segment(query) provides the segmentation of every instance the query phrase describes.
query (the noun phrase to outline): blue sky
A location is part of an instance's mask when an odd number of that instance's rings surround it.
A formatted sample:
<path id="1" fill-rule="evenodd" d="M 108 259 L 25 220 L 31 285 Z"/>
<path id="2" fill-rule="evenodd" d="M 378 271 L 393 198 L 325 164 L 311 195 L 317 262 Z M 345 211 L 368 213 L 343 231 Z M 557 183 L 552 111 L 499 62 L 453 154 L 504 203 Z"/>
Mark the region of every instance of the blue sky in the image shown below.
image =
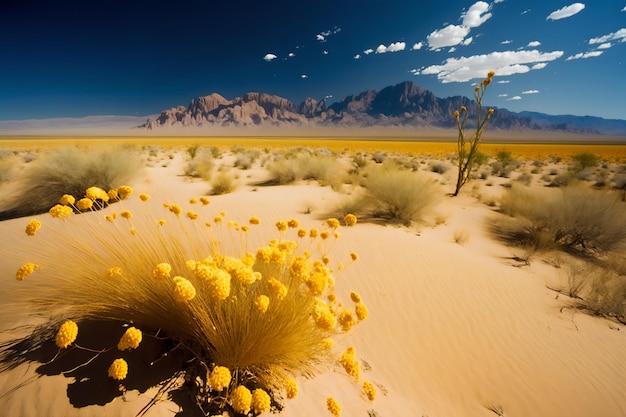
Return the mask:
<path id="1" fill-rule="evenodd" d="M 589 115 L 625 119 L 626 0 L 609 0 L 586 2 L 520 0 L 464 1 L 385 1 L 359 0 L 300 2 L 277 0 L 271 2 L 245 1 L 205 1 L 81 0 L 3 0 L 0 6 L 0 120 L 101 115 L 150 115 L 178 105 L 187 105 L 192 98 L 216 92 L 229 99 L 254 91 L 279 95 L 297 103 L 308 97 L 337 101 L 346 96 L 410 80 L 442 97 L 473 94 L 473 85 L 492 68 L 497 73 L 485 99 L 485 104 L 517 111 L 527 110 L 555 114 Z"/>

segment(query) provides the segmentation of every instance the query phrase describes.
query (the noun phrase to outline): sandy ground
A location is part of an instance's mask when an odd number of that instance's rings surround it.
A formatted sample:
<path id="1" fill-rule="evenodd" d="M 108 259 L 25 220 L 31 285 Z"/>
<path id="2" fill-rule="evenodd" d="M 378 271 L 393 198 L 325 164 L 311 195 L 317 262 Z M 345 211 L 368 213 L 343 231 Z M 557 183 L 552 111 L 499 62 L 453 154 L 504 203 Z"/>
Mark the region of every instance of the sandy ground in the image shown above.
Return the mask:
<path id="1" fill-rule="evenodd" d="M 546 288 L 565 279 L 566 271 L 536 259 L 527 266 L 511 259 L 520 253 L 493 240 L 484 229 L 487 220 L 499 214 L 472 196 L 470 182 L 461 197 L 444 199 L 438 209 L 446 219 L 442 225 L 413 228 L 365 224 L 343 229 L 333 253 L 357 252 L 361 258 L 337 279 L 338 294 L 359 290 L 371 313 L 341 344 L 353 344 L 365 370 L 362 377 L 373 382 L 380 393 L 374 402 L 367 401 L 360 387 L 340 369 L 326 371 L 311 380 L 300 380 L 300 396 L 287 402 L 281 415 L 288 417 L 329 415 L 324 400 L 331 395 L 341 404 L 344 416 L 490 417 L 499 413 L 510 417 L 540 416 L 545 417 L 622 417 L 626 415 L 626 326 L 565 308 L 573 301 Z M 36 378 L 35 364 L 0 374 L 0 416 L 133 416 L 149 401 L 151 393 L 132 392 L 104 406 L 94 405 L 76 408 L 69 403 L 66 393 L 71 379 L 56 375 Z M 246 184 L 265 175 L 262 169 L 240 171 L 242 184 L 233 194 L 210 197 L 214 211 L 226 211 L 229 218 L 240 221 L 256 215 L 269 227 L 276 219 L 299 218 L 304 227 L 320 226 L 317 215 L 339 198 L 335 192 L 314 182 L 278 187 L 255 187 Z M 208 192 L 208 184 L 198 180 L 190 181 L 181 176 L 183 157 L 182 151 L 165 167 L 151 167 L 131 185 L 137 190 L 173 201 L 185 201 Z M 15 284 L 13 259 L 3 259 L 1 307 L 9 300 L 11 286 Z M 17 244 L 7 233 L 22 233 L 28 218 L 2 222 L 3 245 Z M 163 401 L 151 409 L 147 416 L 172 416 L 179 410 L 175 404 Z M 2 341 L 16 333 L 10 330 L 19 323 L 1 314 Z M 454 243 L 454 233 L 463 229 L 469 237 L 465 244 Z M 499 186 L 495 185 L 486 191 L 497 195 Z M 23 382 L 29 383 L 16 391 L 10 391 Z M 314 207 L 311 214 L 302 213 L 308 207 Z M 26 311 L 21 320 L 30 320 Z"/>

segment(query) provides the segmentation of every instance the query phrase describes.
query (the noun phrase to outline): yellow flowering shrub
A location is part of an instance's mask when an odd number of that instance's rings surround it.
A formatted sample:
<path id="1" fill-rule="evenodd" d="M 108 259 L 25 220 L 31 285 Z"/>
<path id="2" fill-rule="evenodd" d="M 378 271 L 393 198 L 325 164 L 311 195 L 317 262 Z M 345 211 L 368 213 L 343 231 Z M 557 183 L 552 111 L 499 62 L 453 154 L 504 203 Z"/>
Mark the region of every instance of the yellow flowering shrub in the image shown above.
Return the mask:
<path id="1" fill-rule="evenodd" d="M 220 366 L 215 366 L 211 372 L 209 379 L 209 384 L 212 389 L 219 392 L 223 391 L 230 383 L 232 378 L 230 370 L 226 367 Z"/>
<path id="2" fill-rule="evenodd" d="M 377 394 L 377 392 L 375 388 L 372 384 L 372 383 L 368 381 L 364 381 L 363 386 L 363 388 L 364 392 L 369 400 L 372 401 L 376 398 Z"/>
<path id="3" fill-rule="evenodd" d="M 55 342 L 58 347 L 62 349 L 66 348 L 70 345 L 76 340 L 78 332 L 78 328 L 77 324 L 73 321 L 67 319 L 60 327 L 56 335 Z"/>
<path id="4" fill-rule="evenodd" d="M 136 349 L 142 341 L 142 331 L 134 327 L 129 327 L 125 332 L 121 338 L 117 345 L 117 349 L 121 351 Z"/>
<path id="5" fill-rule="evenodd" d="M 106 203 L 110 200 L 109 199 L 108 193 L 99 187 L 94 186 L 87 189 L 85 194 L 87 198 L 88 198 L 93 201 L 100 200 Z"/>
<path id="6" fill-rule="evenodd" d="M 347 374 L 354 378 L 354 379 L 358 381 L 360 374 L 360 366 L 358 361 L 356 358 L 355 351 L 354 347 L 350 346 L 346 350 L 342 356 L 340 362 Z"/>
<path id="7" fill-rule="evenodd" d="M 26 234 L 30 236 L 34 236 L 36 233 L 41 227 L 41 222 L 35 219 L 32 219 L 27 225 L 25 229 Z"/>
<path id="8" fill-rule="evenodd" d="M 108 376 L 116 380 L 123 380 L 127 377 L 128 371 L 128 364 L 123 358 L 119 358 L 114 360 L 111 364 L 108 369 Z"/>
<path id="9" fill-rule="evenodd" d="M 361 321 L 365 320 L 368 316 L 369 315 L 369 311 L 366 306 L 362 303 L 357 303 L 355 306 L 355 312 L 358 320 Z"/>
<path id="10" fill-rule="evenodd" d="M 231 405 L 236 412 L 242 414 L 247 414 L 250 410 L 252 403 L 252 394 L 248 388 L 242 385 L 238 385 L 232 392 L 230 396 Z"/>
<path id="11" fill-rule="evenodd" d="M 344 221 L 347 226 L 352 226 L 356 224 L 357 222 L 357 217 L 353 214 L 348 214 L 344 217 Z"/>
<path id="12" fill-rule="evenodd" d="M 93 205 L 93 201 L 91 199 L 87 198 L 82 198 L 76 202 L 76 206 L 78 209 L 82 211 L 86 211 L 91 209 Z"/>
<path id="13" fill-rule="evenodd" d="M 67 194 L 64 194 L 59 200 L 59 204 L 66 206 L 70 206 L 74 204 L 75 202 L 75 197 L 71 195 Z"/>
<path id="14" fill-rule="evenodd" d="M 109 201 L 134 199 L 143 203 L 121 202 L 120 210 L 101 216 L 78 216 L 63 223 L 66 233 L 51 227 L 34 239 L 45 237 L 48 245 L 51 233 L 57 233 L 58 251 L 47 246 L 41 264 L 24 264 L 16 273 L 16 279 L 22 280 L 39 268 L 46 284 L 38 292 L 38 303 L 32 308 L 43 316 L 56 317 L 61 313 L 71 317 L 120 322 L 129 327 L 109 345 L 96 348 L 85 341 L 86 348 L 93 352 L 138 350 L 128 356 L 143 354 L 142 344 L 162 343 L 175 349 L 186 365 L 171 377 L 187 381 L 184 389 L 191 389 L 201 409 L 219 414 L 225 411 L 255 415 L 282 408 L 282 401 L 298 396 L 297 377 L 312 377 L 327 364 L 340 366 L 358 380 L 359 363 L 355 356 L 335 352 L 333 339 L 354 326 L 368 314 L 357 292 L 351 293 L 354 309 L 343 309 L 334 286 L 336 265 L 330 253 L 339 234 L 339 219 L 328 219 L 319 229 L 302 227 L 297 219 L 277 221 L 264 245 L 249 247 L 250 242 L 257 242 L 250 231 L 262 221 L 253 216 L 244 224 L 228 219 L 224 212 L 217 214 L 207 208 L 208 199 L 188 200 L 182 204 L 157 202 L 145 194 L 132 195 L 132 188 L 123 186 L 107 194 Z M 126 379 L 129 364 L 120 357 L 108 368 L 108 376 L 119 381 Z M 78 330 L 65 325 L 57 334 L 57 346 L 65 348 L 73 344 Z M 50 216 L 64 218 L 80 207 L 60 204 L 50 210 Z M 104 202 L 103 191 L 92 188 L 86 193 L 88 202 Z M 133 208 L 132 226 L 116 217 L 131 218 L 129 208 Z M 72 258 L 64 257 L 62 248 L 72 247 Z M 84 348 L 77 346 L 66 354 Z M 24 294 L 33 289 L 24 287 Z M 25 259 L 41 260 L 23 255 Z"/>

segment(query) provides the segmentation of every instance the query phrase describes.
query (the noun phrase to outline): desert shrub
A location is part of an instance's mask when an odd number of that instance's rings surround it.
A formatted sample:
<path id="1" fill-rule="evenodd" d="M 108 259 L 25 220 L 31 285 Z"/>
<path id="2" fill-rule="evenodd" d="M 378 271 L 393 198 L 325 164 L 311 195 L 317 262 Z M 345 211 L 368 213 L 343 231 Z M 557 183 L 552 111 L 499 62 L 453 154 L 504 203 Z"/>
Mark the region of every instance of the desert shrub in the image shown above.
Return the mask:
<path id="1" fill-rule="evenodd" d="M 197 155 L 200 148 L 200 145 L 198 144 L 194 144 L 186 148 L 186 150 L 187 154 L 190 160 L 193 160 L 196 156 Z"/>
<path id="2" fill-rule="evenodd" d="M 260 220 L 254 216 L 246 223 L 227 222 L 223 215 L 209 216 L 204 206 L 210 203 L 204 197 L 184 205 L 158 202 L 143 193 L 140 200 L 126 188 L 125 215 L 115 216 L 109 211 L 105 222 L 99 213 L 69 214 L 62 221 L 48 216 L 39 218 L 42 229 L 57 221 L 59 226 L 26 238 L 35 240 L 26 246 L 12 246 L 12 259 L 31 260 L 16 271 L 20 282 L 12 288 L 10 311 L 28 311 L 50 319 L 25 337 L 0 345 L 0 371 L 28 362 L 43 362 L 72 379 L 71 384 L 88 384 L 99 389 L 99 398 L 113 399 L 131 389 L 159 386 L 157 397 L 149 402 L 144 412 L 164 394 L 180 393 L 170 398 L 198 407 L 201 415 L 256 415 L 281 409 L 285 398 L 293 398 L 299 390 L 295 378 L 311 377 L 340 362 L 349 375 L 358 381 L 360 362 L 352 346 L 342 356 L 333 349 L 333 337 L 344 341 L 354 326 L 367 318 L 368 310 L 360 295 L 353 291 L 345 304 L 334 291 L 332 270 L 343 271 L 359 257 L 354 253 L 342 255 L 343 267 L 330 261 L 330 250 L 338 237 L 339 221 L 330 218 L 320 231 L 300 229 L 297 220 L 279 221 L 269 243 L 254 249 L 248 248 L 247 239 Z M 193 408 L 185 409 L 185 413 L 195 414 Z"/>
<path id="3" fill-rule="evenodd" d="M 616 193 L 590 189 L 581 185 L 575 185 L 559 189 L 545 189 L 531 190 L 525 187 L 514 186 L 505 193 L 501 201 L 501 211 L 508 216 L 503 222 L 499 222 L 491 229 L 499 236 L 509 241 L 543 250 L 559 247 L 588 252 L 605 252 L 618 249 L 626 240 L 626 210 Z"/>
<path id="4" fill-rule="evenodd" d="M 489 160 L 490 159 L 489 155 L 479 151 L 477 151 L 474 156 L 474 162 L 475 166 L 479 167 L 486 164 Z"/>
<path id="5" fill-rule="evenodd" d="M 17 166 L 17 162 L 15 158 L 11 154 L 4 156 L 0 155 L 0 184 L 9 180 L 12 178 L 12 174 Z"/>
<path id="6" fill-rule="evenodd" d="M 443 174 L 447 172 L 452 166 L 448 163 L 443 161 L 436 161 L 430 164 L 430 169 L 431 171 L 436 173 Z"/>
<path id="7" fill-rule="evenodd" d="M 381 151 L 378 151 L 373 153 L 372 158 L 376 163 L 381 163 L 387 158 L 387 154 Z"/>
<path id="8" fill-rule="evenodd" d="M 216 195 L 227 194 L 233 192 L 237 187 L 237 182 L 235 176 L 231 172 L 227 171 L 219 171 L 211 181 L 211 194 Z"/>
<path id="9" fill-rule="evenodd" d="M 196 178 L 200 178 L 206 181 L 210 180 L 212 176 L 215 165 L 214 157 L 211 151 L 202 149 L 194 158 L 187 162 L 184 168 L 184 175 Z"/>
<path id="10" fill-rule="evenodd" d="M 286 184 L 299 180 L 315 180 L 319 182 L 323 185 L 331 185 L 331 187 L 336 188 L 340 186 L 342 178 L 341 174 L 343 170 L 336 158 L 332 156 L 320 156 L 308 153 L 299 153 L 295 157 L 276 160 L 267 167 L 272 177 L 269 183 Z"/>
<path id="11" fill-rule="evenodd" d="M 6 202 L 0 215 L 0 219 L 4 219 L 39 214 L 45 212 L 57 203 L 60 195 L 71 194 L 83 197 L 85 190 L 93 185 L 106 190 L 113 189 L 130 180 L 138 173 L 143 166 L 141 159 L 137 153 L 123 147 L 98 148 L 87 151 L 76 147 L 66 147 L 58 150 L 40 158 L 28 165 L 21 176 L 17 195 L 7 197 Z"/>
<path id="12" fill-rule="evenodd" d="M 572 183 L 574 179 L 571 173 L 562 173 L 564 174 L 559 174 L 554 176 L 550 178 L 548 185 L 550 187 L 565 187 Z"/>
<path id="13" fill-rule="evenodd" d="M 597 314 L 614 318 L 626 324 L 626 276 L 617 274 L 611 271 L 602 270 L 597 273 L 592 275 L 589 291 L 584 298 L 584 305 L 593 312 Z"/>
<path id="14" fill-rule="evenodd" d="M 533 178 L 531 174 L 527 172 L 525 172 L 521 174 L 514 180 L 526 186 L 530 186 L 531 183 Z"/>
<path id="15" fill-rule="evenodd" d="M 363 189 L 347 202 L 343 202 L 343 211 L 337 215 L 343 214 L 347 211 L 353 212 L 361 219 L 367 221 L 381 221 L 408 225 L 414 222 L 419 222 L 440 199 L 441 191 L 436 182 L 418 172 L 413 172 L 396 168 L 389 164 L 369 167 L 366 171 L 366 178 L 363 183 Z"/>
<path id="16" fill-rule="evenodd" d="M 363 154 L 359 152 L 352 156 L 352 164 L 355 170 L 358 171 L 366 167 L 366 166 L 368 162 L 367 158 Z"/>
<path id="17" fill-rule="evenodd" d="M 584 152 L 572 156 L 572 160 L 574 164 L 574 170 L 577 172 L 590 168 L 598 166 L 600 162 L 600 158 L 592 153 Z"/>

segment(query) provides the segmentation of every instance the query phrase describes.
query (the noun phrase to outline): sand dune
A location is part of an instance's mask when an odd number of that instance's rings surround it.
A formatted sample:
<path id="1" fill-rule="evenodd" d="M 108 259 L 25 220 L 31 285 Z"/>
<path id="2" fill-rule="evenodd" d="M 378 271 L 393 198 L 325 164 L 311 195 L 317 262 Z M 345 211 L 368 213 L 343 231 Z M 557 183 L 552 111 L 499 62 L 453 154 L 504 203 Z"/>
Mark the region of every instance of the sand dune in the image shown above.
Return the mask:
<path id="1" fill-rule="evenodd" d="M 546 288 L 546 284 L 562 280 L 566 272 L 535 259 L 528 267 L 511 260 L 516 251 L 494 241 L 484 229 L 485 221 L 498 214 L 469 195 L 469 191 L 458 199 L 446 198 L 438 208 L 448 216 L 444 224 L 434 227 L 410 228 L 359 223 L 353 228 L 344 228 L 333 252 L 338 258 L 355 250 L 361 259 L 337 276 L 337 292 L 345 298 L 351 289 L 359 291 L 371 313 L 341 344 L 354 346 L 363 363 L 362 380 L 370 380 L 379 389 L 378 399 L 369 403 L 359 386 L 339 368 L 324 370 L 313 380 L 300 380 L 300 396 L 287 402 L 281 415 L 288 417 L 329 415 L 324 400 L 331 395 L 343 406 L 343 416 L 369 416 L 490 417 L 502 410 L 506 416 L 579 417 L 622 417 L 626 415 L 626 326 L 564 308 L 572 301 Z M 75 416 L 134 415 L 149 401 L 150 393 L 129 392 L 124 402 L 120 397 L 105 406 L 72 407 L 65 392 L 70 379 L 59 376 L 40 377 L 15 392 L 8 393 L 13 387 L 35 375 L 35 364 L 0 374 L 0 415 L 8 417 L 31 416 Z M 297 217 L 305 227 L 320 226 L 321 220 L 315 217 L 339 197 L 333 191 L 314 182 L 281 187 L 256 187 L 244 185 L 232 194 L 211 197 L 213 211 L 226 211 L 229 219 L 244 220 L 253 215 L 262 218 L 261 233 L 271 231 L 274 220 Z M 204 194 L 209 187 L 202 181 L 187 181 L 179 176 L 183 158 L 179 153 L 168 168 L 152 167 L 133 185 L 135 189 L 169 201 L 184 201 Z M 14 260 L 2 259 L 3 306 L 13 285 Z M 150 410 L 149 416 L 172 416 L 178 411 L 176 404 L 162 401 Z M 2 235 L 22 232 L 28 218 L 2 222 Z M 466 228 L 470 240 L 464 246 L 454 242 L 454 231 Z M 262 170 L 242 171 L 244 184 L 262 175 Z M 0 330 L 15 327 L 15 318 L 0 318 Z M 302 213 L 307 206 L 315 207 L 310 215 Z M 15 241 L 4 238 L 2 245 L 12 245 Z M 3 341 L 17 332 L 4 332 Z M 30 320 L 25 311 L 21 319 Z"/>

